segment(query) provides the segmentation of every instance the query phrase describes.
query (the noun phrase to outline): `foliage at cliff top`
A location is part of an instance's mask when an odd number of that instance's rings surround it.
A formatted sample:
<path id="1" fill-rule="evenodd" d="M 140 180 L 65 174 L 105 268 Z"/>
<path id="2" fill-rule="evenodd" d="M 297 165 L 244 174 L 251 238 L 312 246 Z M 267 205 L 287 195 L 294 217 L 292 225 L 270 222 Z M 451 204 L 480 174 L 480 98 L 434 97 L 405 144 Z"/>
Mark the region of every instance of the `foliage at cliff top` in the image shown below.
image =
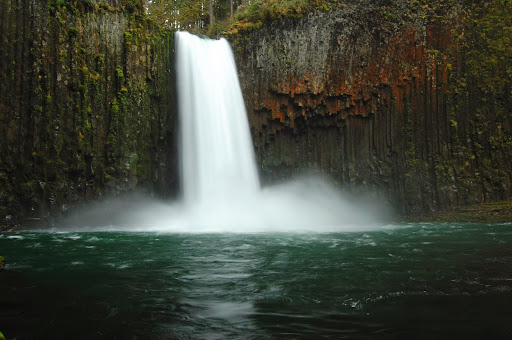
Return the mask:
<path id="1" fill-rule="evenodd" d="M 128 0 L 124 1 L 118 6 L 113 6 L 103 1 L 96 1 L 86 0 L 78 1 L 56 0 L 47 0 L 47 8 L 51 10 L 60 9 L 64 9 L 68 8 L 74 10 L 94 9 L 95 10 L 104 10 L 112 12 L 121 11 L 134 12 L 143 13 L 144 9 L 143 0 Z"/>
<path id="2" fill-rule="evenodd" d="M 338 0 L 255 0 L 250 2 L 246 3 L 239 7 L 236 17 L 238 21 L 246 20 L 251 21 L 255 21 L 268 19 L 273 20 L 288 17 L 301 17 L 308 12 L 316 9 L 327 10 L 335 8 L 342 5 L 342 1 Z"/>
<path id="3" fill-rule="evenodd" d="M 214 35 L 213 33 L 224 30 L 224 27 L 229 24 L 234 16 L 234 12 L 241 4 L 248 0 L 148 0 L 146 7 L 148 16 L 161 26 L 171 30 L 185 30 L 200 34 Z M 212 16 L 210 16 L 210 3 L 213 10 Z M 213 26 L 211 21 L 213 18 Z"/>
<path id="4" fill-rule="evenodd" d="M 240 30 L 249 29 L 261 26 L 262 22 L 276 20 L 288 17 L 299 18 L 313 10 L 328 10 L 341 6 L 344 1 L 340 0 L 178 0 L 149 0 L 147 4 L 147 15 L 162 26 L 172 30 L 185 30 L 214 37 L 229 33 L 236 33 Z M 212 3 L 214 23 L 210 23 L 209 3 Z"/>
<path id="5" fill-rule="evenodd" d="M 238 9 L 235 17 L 226 33 L 228 34 L 236 34 L 241 31 L 254 29 L 260 27 L 265 22 L 269 22 L 285 18 L 301 18 L 306 14 L 314 10 L 330 10 L 344 5 L 342 0 L 254 0 L 243 3 Z"/>
<path id="6" fill-rule="evenodd" d="M 261 26 L 265 22 L 270 22 L 287 18 L 300 18 L 309 13 L 315 11 L 328 11 L 340 8 L 350 7 L 360 12 L 373 13 L 383 20 L 391 24 L 399 24 L 405 20 L 417 18 L 427 19 L 427 18 L 441 15 L 446 12 L 452 7 L 464 2 L 466 0 L 350 0 L 255 0 L 246 2 L 238 8 L 235 18 L 226 33 L 227 35 L 236 34 L 245 31 L 250 31 Z"/>

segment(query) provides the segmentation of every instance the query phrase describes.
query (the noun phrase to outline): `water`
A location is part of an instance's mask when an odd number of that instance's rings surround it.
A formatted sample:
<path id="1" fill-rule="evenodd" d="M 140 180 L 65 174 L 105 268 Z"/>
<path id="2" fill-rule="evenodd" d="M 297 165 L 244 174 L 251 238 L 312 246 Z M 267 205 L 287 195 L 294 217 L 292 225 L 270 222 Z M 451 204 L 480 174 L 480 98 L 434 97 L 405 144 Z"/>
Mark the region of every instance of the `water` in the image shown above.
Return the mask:
<path id="1" fill-rule="evenodd" d="M 174 203 L 149 201 L 137 198 L 97 203 L 70 216 L 51 229 L 0 234 L 0 254 L 8 259 L 8 270 L 0 272 L 0 330 L 9 338 L 90 339 L 95 338 L 146 339 L 202 339 L 331 338 L 511 338 L 512 297 L 512 225 L 386 225 L 382 221 L 381 206 L 345 196 L 322 178 L 309 176 L 276 186 L 260 189 L 246 116 L 231 52 L 226 41 L 203 40 L 181 32 L 177 36 L 181 139 L 183 200 Z"/>
<path id="2" fill-rule="evenodd" d="M 70 338 L 195 339 L 346 338 L 355 339 L 378 338 L 397 339 L 510 338 L 512 313 L 512 225 L 444 224 L 411 224 L 402 226 L 391 225 L 378 231 L 339 233 L 298 233 L 221 234 L 98 232 L 25 232 L 0 234 L 0 253 L 7 258 L 8 270 L 0 273 L 0 329 L 8 338 Z"/>
<path id="3" fill-rule="evenodd" d="M 185 32 L 176 32 L 177 65 L 177 78 L 179 101 L 181 174 L 184 199 L 188 204 L 228 202 L 254 195 L 259 191 L 259 182 L 248 122 L 233 55 L 228 42 L 224 39 L 218 40 L 203 39 Z"/>

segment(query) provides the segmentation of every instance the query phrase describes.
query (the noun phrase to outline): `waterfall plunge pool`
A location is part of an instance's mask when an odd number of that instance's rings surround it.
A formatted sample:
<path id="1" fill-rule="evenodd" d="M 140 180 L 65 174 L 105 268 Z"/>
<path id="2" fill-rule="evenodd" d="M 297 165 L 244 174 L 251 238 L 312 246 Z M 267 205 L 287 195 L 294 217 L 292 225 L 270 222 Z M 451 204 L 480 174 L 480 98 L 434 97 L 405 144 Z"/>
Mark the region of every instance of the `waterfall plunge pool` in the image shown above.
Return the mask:
<path id="1" fill-rule="evenodd" d="M 387 226 L 375 231 L 327 233 L 217 233 L 207 234 L 140 232 L 13 232 L 0 234 L 0 249 L 8 264 L 7 270 L 0 271 L 0 329 L 8 339 L 46 338 L 193 339 L 347 338 L 353 339 L 510 338 L 512 330 L 512 224 L 408 224 Z"/>

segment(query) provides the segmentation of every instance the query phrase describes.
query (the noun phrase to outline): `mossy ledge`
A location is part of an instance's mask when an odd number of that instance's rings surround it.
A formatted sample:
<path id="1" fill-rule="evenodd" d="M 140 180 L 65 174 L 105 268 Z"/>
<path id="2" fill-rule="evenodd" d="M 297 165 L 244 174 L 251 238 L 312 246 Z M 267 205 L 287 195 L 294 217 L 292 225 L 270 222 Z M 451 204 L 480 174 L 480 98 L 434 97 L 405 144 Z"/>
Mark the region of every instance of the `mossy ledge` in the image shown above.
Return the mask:
<path id="1" fill-rule="evenodd" d="M 457 206 L 426 214 L 420 214 L 403 219 L 402 221 L 409 222 L 461 222 L 484 223 L 512 223 L 512 200 L 503 201 L 465 206 Z"/>

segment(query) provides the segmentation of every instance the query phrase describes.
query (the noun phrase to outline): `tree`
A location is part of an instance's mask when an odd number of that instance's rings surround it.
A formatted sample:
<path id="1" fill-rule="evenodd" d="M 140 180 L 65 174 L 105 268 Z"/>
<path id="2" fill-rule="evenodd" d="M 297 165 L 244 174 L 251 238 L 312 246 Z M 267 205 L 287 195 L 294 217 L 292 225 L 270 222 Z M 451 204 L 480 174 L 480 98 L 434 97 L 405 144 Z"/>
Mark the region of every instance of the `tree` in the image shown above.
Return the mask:
<path id="1" fill-rule="evenodd" d="M 229 11 L 230 15 L 230 18 L 233 18 L 234 6 L 234 0 L 227 0 L 226 3 L 226 8 L 229 8 L 230 12 Z"/>
<path id="2" fill-rule="evenodd" d="M 210 22 L 210 26 L 214 27 L 213 26 L 214 22 L 214 15 L 213 6 L 214 0 L 209 0 L 209 10 Z"/>
<path id="3" fill-rule="evenodd" d="M 234 17 L 234 12 L 241 3 L 249 0 L 228 0 L 224 1 L 220 0 L 146 0 L 146 13 L 156 22 L 161 25 L 170 29 L 189 30 L 204 34 L 207 27 L 213 27 L 216 21 L 221 22 L 225 28 Z"/>
<path id="4" fill-rule="evenodd" d="M 171 29 L 189 30 L 202 29 L 205 27 L 205 17 L 206 13 L 205 8 L 205 0 L 149 0 L 147 3 L 147 14 L 154 20 L 161 25 Z"/>

